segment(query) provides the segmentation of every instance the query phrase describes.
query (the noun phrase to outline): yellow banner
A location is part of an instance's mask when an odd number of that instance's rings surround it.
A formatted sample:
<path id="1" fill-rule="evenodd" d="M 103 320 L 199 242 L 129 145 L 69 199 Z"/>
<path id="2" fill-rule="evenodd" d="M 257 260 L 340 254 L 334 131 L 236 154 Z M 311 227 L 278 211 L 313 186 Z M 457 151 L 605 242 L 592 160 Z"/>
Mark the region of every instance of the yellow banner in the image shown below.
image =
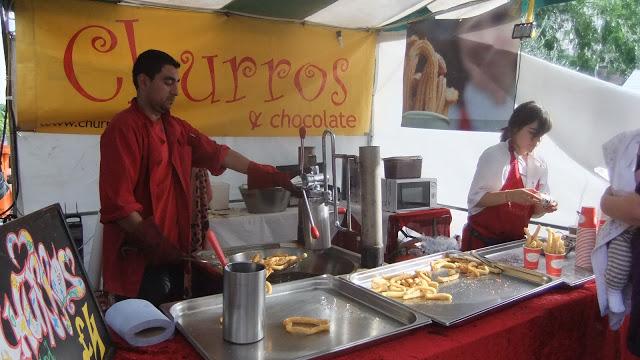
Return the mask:
<path id="1" fill-rule="evenodd" d="M 216 14 L 126 6 L 89 1 L 22 0 L 16 3 L 18 81 L 17 86 L 18 119 L 20 129 L 55 133 L 100 134 L 114 115 L 126 107 L 135 94 L 131 76 L 132 65 L 138 54 L 149 48 L 162 50 L 172 55 L 181 65 L 180 93 L 171 112 L 210 136 L 297 136 L 299 126 L 307 127 L 309 135 L 320 135 L 325 128 L 331 128 L 339 135 L 361 135 L 369 131 L 374 67 L 375 33 L 336 29 Z"/>

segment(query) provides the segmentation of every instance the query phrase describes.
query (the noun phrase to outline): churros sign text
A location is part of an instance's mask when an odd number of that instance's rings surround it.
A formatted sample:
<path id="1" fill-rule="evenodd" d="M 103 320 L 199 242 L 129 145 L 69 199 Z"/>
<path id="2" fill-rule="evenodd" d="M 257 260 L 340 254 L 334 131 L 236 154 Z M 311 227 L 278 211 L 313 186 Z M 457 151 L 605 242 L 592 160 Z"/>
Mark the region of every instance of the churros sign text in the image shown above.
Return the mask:
<path id="1" fill-rule="evenodd" d="M 40 0 L 26 0 L 16 4 L 17 31 L 21 38 L 17 42 L 19 117 L 21 129 L 47 132 L 93 134 L 101 133 L 115 113 L 123 109 L 135 94 L 131 78 L 132 65 L 139 53 L 150 48 L 166 51 L 181 63 L 180 94 L 172 111 L 208 135 L 227 136 L 297 136 L 299 127 L 307 127 L 311 134 L 320 134 L 327 127 L 342 135 L 361 135 L 369 130 L 374 63 L 375 34 L 363 31 L 342 31 L 338 35 L 335 29 L 214 14 L 127 6 L 72 0 L 60 3 Z"/>

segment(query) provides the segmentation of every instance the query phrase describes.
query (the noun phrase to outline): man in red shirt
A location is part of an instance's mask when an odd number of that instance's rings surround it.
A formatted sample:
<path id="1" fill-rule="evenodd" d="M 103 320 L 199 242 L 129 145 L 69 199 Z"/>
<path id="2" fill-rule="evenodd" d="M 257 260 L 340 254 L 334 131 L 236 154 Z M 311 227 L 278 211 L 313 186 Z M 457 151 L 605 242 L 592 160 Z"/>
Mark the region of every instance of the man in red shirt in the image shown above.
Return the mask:
<path id="1" fill-rule="evenodd" d="M 266 187 L 279 186 L 292 189 L 288 175 L 280 172 L 271 166 L 258 164 L 225 146 L 216 143 L 183 120 L 171 115 L 170 109 L 178 92 L 179 72 L 180 64 L 168 54 L 157 50 L 148 50 L 139 55 L 133 67 L 132 75 L 137 94 L 128 107 L 114 117 L 101 137 L 100 145 L 101 155 L 99 184 L 101 207 L 101 221 L 104 225 L 103 240 L 103 269 L 104 289 L 118 298 L 136 297 L 146 299 L 155 304 L 181 299 L 183 291 L 183 270 L 181 258 L 189 253 L 191 213 L 191 168 L 207 168 L 214 175 L 220 175 L 227 168 L 247 174 L 250 187 Z"/>

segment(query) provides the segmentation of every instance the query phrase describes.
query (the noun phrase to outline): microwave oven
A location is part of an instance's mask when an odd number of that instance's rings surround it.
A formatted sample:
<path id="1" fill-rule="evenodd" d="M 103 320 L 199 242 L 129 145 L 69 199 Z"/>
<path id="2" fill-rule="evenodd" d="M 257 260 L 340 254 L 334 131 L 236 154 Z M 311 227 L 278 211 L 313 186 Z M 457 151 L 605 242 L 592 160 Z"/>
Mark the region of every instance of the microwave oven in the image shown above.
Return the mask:
<path id="1" fill-rule="evenodd" d="M 435 178 L 390 179 L 382 178 L 382 184 L 381 188 L 382 196 L 382 207 L 384 211 L 391 212 L 399 212 L 426 209 L 437 207 L 437 182 Z"/>

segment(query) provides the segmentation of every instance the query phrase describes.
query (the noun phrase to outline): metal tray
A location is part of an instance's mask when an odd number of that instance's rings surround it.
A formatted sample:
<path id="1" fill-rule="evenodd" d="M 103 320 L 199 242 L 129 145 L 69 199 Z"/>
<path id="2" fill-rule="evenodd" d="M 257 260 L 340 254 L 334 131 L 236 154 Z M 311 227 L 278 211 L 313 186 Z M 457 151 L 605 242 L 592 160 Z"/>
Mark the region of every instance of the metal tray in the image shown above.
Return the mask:
<path id="1" fill-rule="evenodd" d="M 420 301 L 410 300 L 403 303 L 409 307 L 429 317 L 435 322 L 446 326 L 459 325 L 478 316 L 540 293 L 558 284 L 560 280 L 555 280 L 547 276 L 541 275 L 539 283 L 504 274 L 495 274 L 491 273 L 477 278 L 470 278 L 463 276 L 456 280 L 446 283 L 440 284 L 439 291 L 449 293 L 453 296 L 452 302 L 432 301 Z M 458 252 L 445 252 L 426 256 L 392 264 L 373 269 L 344 276 L 348 280 L 366 289 L 370 289 L 372 279 L 381 276 L 405 273 L 411 273 L 419 269 L 430 269 L 430 261 L 445 257 L 447 253 L 462 253 Z M 404 301 L 391 299 L 400 303 Z"/>
<path id="2" fill-rule="evenodd" d="M 222 294 L 162 305 L 161 309 L 171 318 L 175 319 L 177 327 L 205 359 L 306 359 L 337 352 L 372 341 L 398 334 L 432 322 L 429 318 L 395 302 L 330 275 L 323 275 L 317 277 L 289 282 L 273 286 L 273 293 L 266 298 L 265 337 L 256 343 L 243 345 L 231 344 L 222 339 L 222 326 L 219 321 L 222 314 Z M 282 321 L 289 316 L 306 316 L 326 319 L 330 319 L 330 332 L 306 336 L 289 334 L 283 328 Z"/>
<path id="3" fill-rule="evenodd" d="M 492 261 L 506 263 L 514 266 L 523 267 L 523 252 L 522 248 L 525 240 L 519 240 L 511 242 L 492 246 L 477 250 L 477 254 L 481 255 Z M 573 287 L 581 286 L 584 283 L 594 278 L 594 272 L 575 266 L 575 252 L 570 252 L 567 256 L 563 265 L 562 276 L 558 278 L 567 285 Z M 546 273 L 544 254 L 542 254 L 539 263 L 538 272 Z M 551 277 L 557 279 L 558 277 Z"/>

